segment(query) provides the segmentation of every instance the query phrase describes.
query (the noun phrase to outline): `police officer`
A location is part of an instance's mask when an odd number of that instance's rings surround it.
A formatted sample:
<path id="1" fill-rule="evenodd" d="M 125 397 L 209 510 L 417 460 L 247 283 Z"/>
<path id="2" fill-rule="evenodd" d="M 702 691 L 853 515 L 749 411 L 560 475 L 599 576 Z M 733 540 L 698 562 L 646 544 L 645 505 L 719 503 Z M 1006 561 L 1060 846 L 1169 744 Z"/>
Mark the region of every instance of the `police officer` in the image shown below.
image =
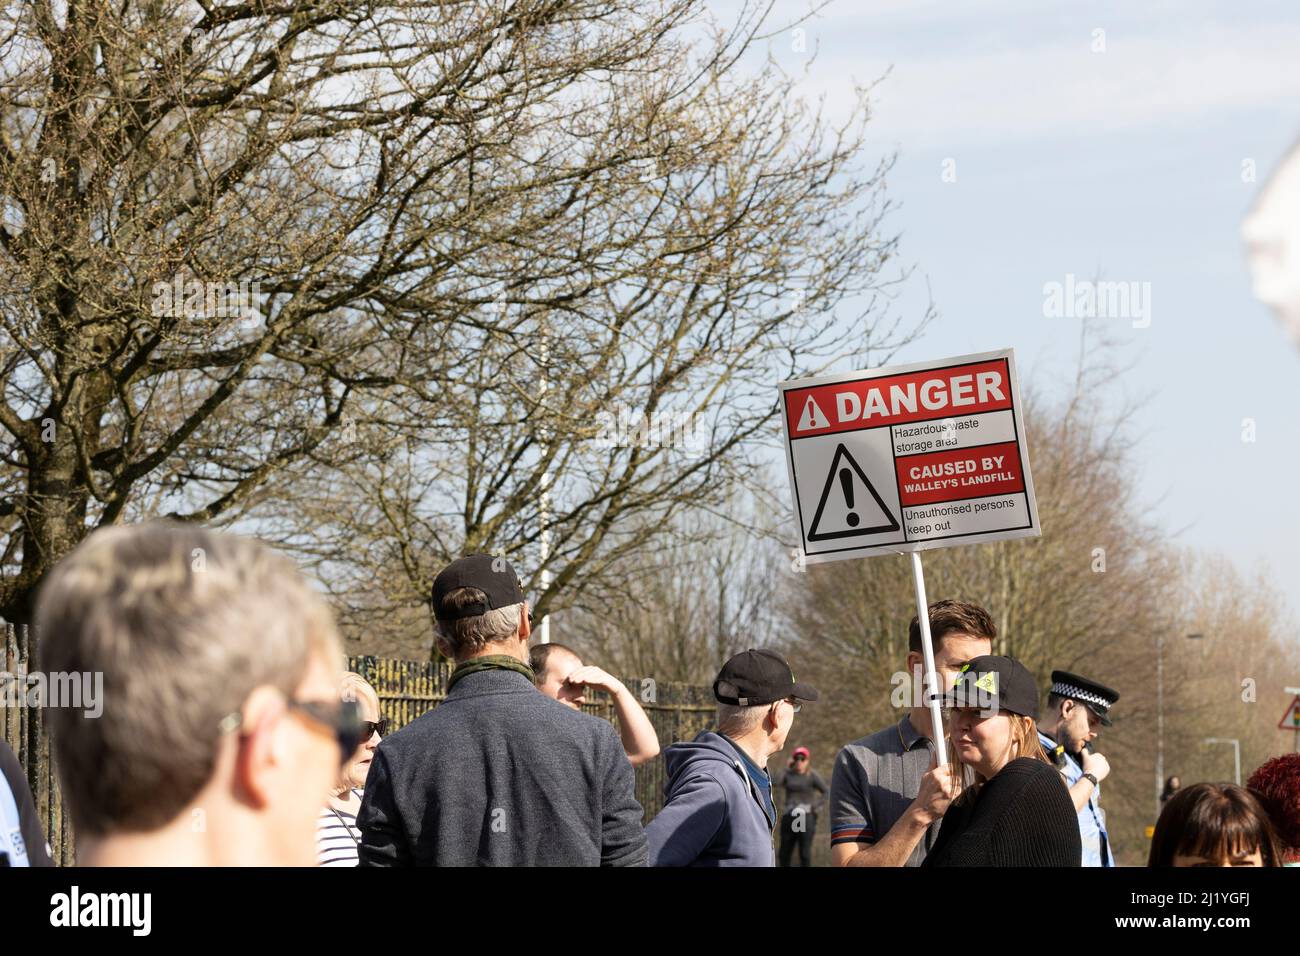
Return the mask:
<path id="1" fill-rule="evenodd" d="M 1100 727 L 1112 725 L 1107 713 L 1119 698 L 1119 692 L 1099 683 L 1069 672 L 1057 670 L 1051 673 L 1052 683 L 1043 713 L 1037 722 L 1040 742 L 1063 776 L 1078 814 L 1082 845 L 1082 866 L 1110 867 L 1115 865 L 1108 842 L 1104 813 L 1099 804 L 1100 797 L 1099 784 L 1110 772 L 1109 763 L 1103 755 L 1092 752 L 1090 744 L 1098 735 Z"/>

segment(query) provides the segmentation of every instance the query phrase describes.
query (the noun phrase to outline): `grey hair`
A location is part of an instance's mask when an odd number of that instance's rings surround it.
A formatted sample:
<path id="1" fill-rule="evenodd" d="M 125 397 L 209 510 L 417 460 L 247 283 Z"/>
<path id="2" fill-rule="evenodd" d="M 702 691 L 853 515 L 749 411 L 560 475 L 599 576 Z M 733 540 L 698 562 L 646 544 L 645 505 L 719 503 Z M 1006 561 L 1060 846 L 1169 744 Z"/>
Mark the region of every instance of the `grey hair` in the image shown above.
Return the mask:
<path id="1" fill-rule="evenodd" d="M 517 635 L 525 610 L 523 602 L 489 610 L 483 614 L 446 622 L 436 621 L 437 633 L 450 645 L 455 656 L 480 649 L 488 644 L 506 641 Z M 453 606 L 462 595 L 468 601 L 482 600 L 482 592 L 472 588 L 460 588 L 448 595 L 446 603 Z"/>
<path id="2" fill-rule="evenodd" d="M 57 565 L 41 587 L 36 612 L 42 670 L 49 672 L 104 672 L 106 696 L 102 717 L 71 708 L 50 708 L 47 719 L 64 798 L 79 836 L 155 830 L 176 818 L 214 776 L 225 717 L 238 711 L 255 687 L 271 686 L 290 697 L 305 676 L 313 654 L 341 673 L 343 661 L 340 641 L 330 609 L 288 558 L 251 539 L 215 532 L 194 524 L 160 521 L 98 529 Z"/>
<path id="3" fill-rule="evenodd" d="M 746 735 L 760 725 L 764 716 L 770 707 L 768 704 L 744 707 L 737 705 L 719 703 L 717 707 L 717 720 L 719 732 L 733 737 Z"/>

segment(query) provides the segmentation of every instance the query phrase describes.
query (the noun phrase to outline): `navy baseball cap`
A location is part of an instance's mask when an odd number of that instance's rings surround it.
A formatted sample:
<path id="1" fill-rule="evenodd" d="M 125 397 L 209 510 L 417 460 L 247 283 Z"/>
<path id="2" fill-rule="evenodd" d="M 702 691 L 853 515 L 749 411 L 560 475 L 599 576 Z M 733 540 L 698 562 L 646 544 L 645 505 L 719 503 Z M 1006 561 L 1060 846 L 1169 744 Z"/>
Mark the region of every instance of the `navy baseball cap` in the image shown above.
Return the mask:
<path id="1" fill-rule="evenodd" d="M 817 701 L 818 693 L 812 686 L 797 682 L 787 660 L 775 651 L 764 649 L 750 649 L 733 656 L 725 663 L 713 685 L 715 697 L 721 703 L 740 706 L 757 706 L 792 697 L 805 701 Z"/>
<path id="2" fill-rule="evenodd" d="M 433 583 L 431 601 L 434 614 L 438 621 L 445 623 L 469 617 L 479 616 L 493 610 L 525 602 L 517 574 L 506 559 L 486 554 L 473 554 L 453 561 L 438 574 Z M 445 598 L 452 592 L 463 587 L 475 588 L 484 593 L 484 599 L 454 610 L 444 607 Z"/>

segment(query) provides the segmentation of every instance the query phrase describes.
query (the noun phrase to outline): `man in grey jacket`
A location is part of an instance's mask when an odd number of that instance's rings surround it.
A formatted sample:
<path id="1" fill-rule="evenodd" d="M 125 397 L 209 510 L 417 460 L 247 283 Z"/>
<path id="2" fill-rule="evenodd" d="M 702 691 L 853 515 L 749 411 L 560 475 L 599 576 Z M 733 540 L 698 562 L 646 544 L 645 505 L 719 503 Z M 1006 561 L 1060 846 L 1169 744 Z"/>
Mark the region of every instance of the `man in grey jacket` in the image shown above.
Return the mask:
<path id="1" fill-rule="evenodd" d="M 646 828 L 651 866 L 774 866 L 773 833 L 776 816 L 766 764 L 769 757 L 783 748 L 801 701 L 815 701 L 818 693 L 811 686 L 797 682 L 785 658 L 771 650 L 751 649 L 731 658 L 723 667 L 713 687 L 718 704 L 718 732 L 705 731 L 688 743 L 673 744 L 664 751 L 667 776 L 665 807 Z"/>
<path id="2" fill-rule="evenodd" d="M 529 614 L 516 575 L 507 561 L 487 555 L 472 555 L 453 562 L 435 578 L 432 599 L 440 650 L 457 661 L 444 702 L 382 742 L 374 755 L 358 817 L 360 865 L 629 866 L 646 864 L 646 841 L 641 825 L 643 810 L 634 797 L 634 776 L 614 727 L 606 721 L 574 710 L 536 691 L 528 663 Z"/>

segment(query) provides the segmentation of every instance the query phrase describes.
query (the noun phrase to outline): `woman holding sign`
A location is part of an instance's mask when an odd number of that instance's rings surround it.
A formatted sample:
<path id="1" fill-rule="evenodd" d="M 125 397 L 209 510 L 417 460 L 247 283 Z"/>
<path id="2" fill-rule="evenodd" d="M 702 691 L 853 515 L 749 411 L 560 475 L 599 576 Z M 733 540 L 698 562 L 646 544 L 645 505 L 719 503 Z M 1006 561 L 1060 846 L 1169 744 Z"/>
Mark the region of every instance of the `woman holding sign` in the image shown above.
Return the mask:
<path id="1" fill-rule="evenodd" d="M 967 662 L 946 697 L 953 776 L 963 787 L 944 815 L 938 838 L 922 866 L 1080 866 L 1082 849 L 1077 817 L 1067 789 L 1039 743 L 1035 724 L 1039 711 L 1037 684 L 1027 669 L 1013 658 L 986 655 Z"/>

